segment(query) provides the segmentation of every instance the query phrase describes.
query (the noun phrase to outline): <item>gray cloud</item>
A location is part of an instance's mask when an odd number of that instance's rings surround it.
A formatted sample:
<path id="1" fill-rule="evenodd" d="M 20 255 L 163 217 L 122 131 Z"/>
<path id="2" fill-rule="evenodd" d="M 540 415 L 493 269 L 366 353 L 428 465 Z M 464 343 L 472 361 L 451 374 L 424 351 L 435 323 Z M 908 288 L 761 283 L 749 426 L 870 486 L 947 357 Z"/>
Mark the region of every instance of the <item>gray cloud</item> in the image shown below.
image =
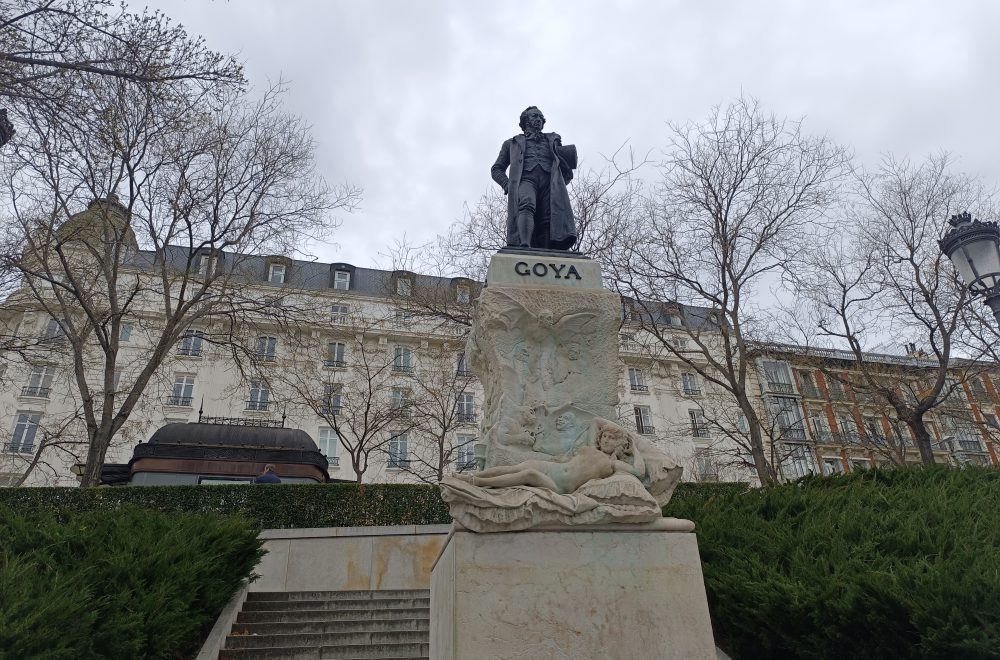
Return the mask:
<path id="1" fill-rule="evenodd" d="M 541 106 L 552 129 L 578 145 L 584 163 L 596 165 L 626 139 L 639 151 L 659 148 L 667 141 L 667 123 L 702 119 L 710 107 L 746 92 L 780 115 L 805 116 L 807 130 L 828 135 L 852 147 L 863 162 L 875 162 L 884 151 L 918 158 L 943 148 L 956 154 L 962 167 L 992 182 L 1000 180 L 992 118 L 999 96 L 994 73 L 1000 60 L 995 34 L 1000 5 L 980 2 L 669 2 L 524 2 L 503 4 L 459 1 L 331 2 L 162 0 L 150 3 L 206 39 L 214 49 L 239 52 L 254 83 L 289 79 L 288 108 L 313 123 L 321 171 L 330 182 L 348 181 L 366 188 L 364 208 L 347 218 L 335 238 L 339 247 L 315 246 L 319 257 L 369 265 L 394 236 L 404 233 L 413 241 L 429 240 L 462 214 L 463 201 L 473 202 L 492 184 L 487 173 L 502 140 L 516 133 L 517 114 L 529 104 Z"/>

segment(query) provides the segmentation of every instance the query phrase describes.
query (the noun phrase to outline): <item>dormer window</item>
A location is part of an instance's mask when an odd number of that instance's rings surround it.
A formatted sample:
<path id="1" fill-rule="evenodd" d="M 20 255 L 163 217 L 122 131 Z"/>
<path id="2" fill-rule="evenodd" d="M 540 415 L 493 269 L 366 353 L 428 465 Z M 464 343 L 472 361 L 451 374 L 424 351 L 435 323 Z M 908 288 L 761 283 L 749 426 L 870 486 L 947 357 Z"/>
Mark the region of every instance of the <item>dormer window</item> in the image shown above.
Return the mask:
<path id="1" fill-rule="evenodd" d="M 466 304 L 470 303 L 471 297 L 471 292 L 469 286 L 461 285 L 456 288 L 456 301 L 460 304 Z"/>
<path id="2" fill-rule="evenodd" d="M 271 263 L 269 267 L 268 276 L 268 282 L 274 284 L 283 284 L 286 280 L 286 265 L 277 263 Z"/>
<path id="3" fill-rule="evenodd" d="M 409 278 L 403 277 L 397 278 L 396 287 L 396 293 L 399 295 L 409 297 L 412 293 L 412 282 Z"/>
<path id="4" fill-rule="evenodd" d="M 211 273 L 214 274 L 215 270 L 216 259 L 214 255 L 208 254 L 201 254 L 196 257 L 195 268 L 198 275 L 202 276 L 206 276 Z"/>
<path id="5" fill-rule="evenodd" d="M 351 272 L 344 270 L 336 270 L 334 274 L 334 289 L 339 290 L 346 291 L 350 289 L 351 277 Z"/>

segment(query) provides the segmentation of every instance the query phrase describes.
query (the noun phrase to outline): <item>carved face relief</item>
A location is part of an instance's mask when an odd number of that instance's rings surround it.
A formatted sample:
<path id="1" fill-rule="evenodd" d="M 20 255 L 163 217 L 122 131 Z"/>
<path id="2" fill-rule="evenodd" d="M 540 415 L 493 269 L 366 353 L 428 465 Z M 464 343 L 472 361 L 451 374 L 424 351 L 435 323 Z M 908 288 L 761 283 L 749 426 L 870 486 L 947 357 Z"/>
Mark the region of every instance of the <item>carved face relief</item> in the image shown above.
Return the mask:
<path id="1" fill-rule="evenodd" d="M 567 412 L 560 415 L 556 418 L 555 425 L 556 430 L 561 431 L 567 431 L 575 428 L 575 414 Z"/>
<path id="2" fill-rule="evenodd" d="M 573 360 L 577 360 L 580 358 L 581 350 L 581 345 L 577 342 L 573 341 L 566 344 L 565 349 L 568 359 Z"/>

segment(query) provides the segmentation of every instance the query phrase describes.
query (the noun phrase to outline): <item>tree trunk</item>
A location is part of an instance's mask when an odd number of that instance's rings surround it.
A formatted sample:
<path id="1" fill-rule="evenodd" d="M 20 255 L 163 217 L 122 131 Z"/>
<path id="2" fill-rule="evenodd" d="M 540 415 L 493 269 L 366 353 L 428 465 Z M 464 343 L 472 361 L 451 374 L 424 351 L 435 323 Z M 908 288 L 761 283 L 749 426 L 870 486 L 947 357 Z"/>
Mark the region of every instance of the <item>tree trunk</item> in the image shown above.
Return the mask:
<path id="1" fill-rule="evenodd" d="M 86 460 L 80 484 L 83 487 L 88 487 L 99 486 L 101 482 L 101 471 L 106 455 L 107 450 L 110 443 L 110 438 L 107 433 L 97 430 L 91 436 Z"/>
<path id="2" fill-rule="evenodd" d="M 924 466 L 935 465 L 935 459 L 933 453 L 930 434 L 925 425 L 921 417 L 916 417 L 907 421 L 908 426 L 914 434 L 916 444 L 921 456 L 921 461 Z"/>

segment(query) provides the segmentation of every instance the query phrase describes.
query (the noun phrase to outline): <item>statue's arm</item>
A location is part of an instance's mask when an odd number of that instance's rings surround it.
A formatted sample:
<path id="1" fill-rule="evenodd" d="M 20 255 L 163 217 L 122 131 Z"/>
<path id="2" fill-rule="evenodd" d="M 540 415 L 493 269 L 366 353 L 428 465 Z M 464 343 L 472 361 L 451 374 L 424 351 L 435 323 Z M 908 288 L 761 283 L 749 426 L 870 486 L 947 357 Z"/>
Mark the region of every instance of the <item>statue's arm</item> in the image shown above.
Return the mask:
<path id="1" fill-rule="evenodd" d="M 510 164 L 510 140 L 506 140 L 503 144 L 497 159 L 491 168 L 491 176 L 494 181 L 504 189 L 505 194 L 507 193 L 509 180 L 506 171 Z"/>

